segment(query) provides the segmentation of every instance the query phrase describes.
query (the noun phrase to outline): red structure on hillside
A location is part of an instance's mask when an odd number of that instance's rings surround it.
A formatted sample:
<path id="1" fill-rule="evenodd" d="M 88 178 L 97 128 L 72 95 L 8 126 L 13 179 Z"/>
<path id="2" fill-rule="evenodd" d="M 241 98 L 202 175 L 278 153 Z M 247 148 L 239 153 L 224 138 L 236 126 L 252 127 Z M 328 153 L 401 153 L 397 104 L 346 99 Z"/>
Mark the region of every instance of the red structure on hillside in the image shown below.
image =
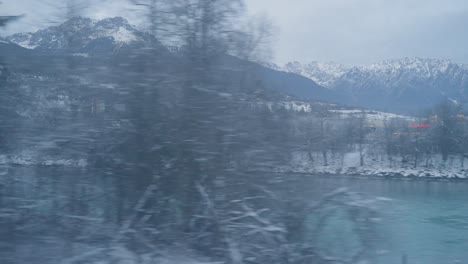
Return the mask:
<path id="1" fill-rule="evenodd" d="M 430 126 L 430 124 L 424 123 L 420 124 L 410 124 L 409 127 L 412 128 L 429 128 Z"/>

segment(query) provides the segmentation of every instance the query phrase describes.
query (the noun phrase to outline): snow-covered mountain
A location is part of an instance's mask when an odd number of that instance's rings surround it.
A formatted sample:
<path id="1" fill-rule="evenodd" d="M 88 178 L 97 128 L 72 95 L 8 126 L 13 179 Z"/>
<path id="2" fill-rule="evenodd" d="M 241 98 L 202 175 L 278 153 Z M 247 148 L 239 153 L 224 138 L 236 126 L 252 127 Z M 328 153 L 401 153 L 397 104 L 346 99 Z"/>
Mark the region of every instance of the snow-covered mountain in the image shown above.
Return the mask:
<path id="1" fill-rule="evenodd" d="M 446 60 L 414 58 L 406 58 L 401 60 L 391 60 L 373 64 L 366 66 L 354 67 L 347 72 L 336 82 L 332 88 L 339 93 L 344 94 L 350 103 L 375 108 L 405 111 L 409 111 L 420 110 L 431 107 L 435 104 L 439 103 L 444 97 L 454 98 L 458 100 L 466 100 L 468 97 L 468 71 L 465 66 Z"/>
<path id="2" fill-rule="evenodd" d="M 446 60 L 415 58 L 406 58 L 399 60 L 392 60 L 376 63 L 366 66 L 353 67 L 349 70 L 335 83 L 333 88 L 338 88 L 344 86 L 353 86 L 356 88 L 363 88 L 367 85 L 372 84 L 377 89 L 392 90 L 401 92 L 405 89 L 426 89 L 430 87 L 435 88 L 441 86 L 452 88 L 461 87 L 467 84 L 468 71 L 464 65 L 459 64 Z"/>
<path id="3" fill-rule="evenodd" d="M 310 79 L 321 85 L 330 89 L 336 93 L 336 97 L 339 102 L 384 110 L 412 111 L 412 109 L 421 109 L 428 108 L 445 97 L 455 98 L 463 100 L 468 99 L 468 68 L 464 65 L 447 60 L 418 58 L 406 58 L 398 60 L 391 60 L 375 63 L 370 65 L 349 67 L 334 63 L 323 63 L 315 62 L 304 64 L 297 62 L 291 62 L 281 67 L 277 66 L 276 70 L 295 73 Z M 273 68 L 267 64 L 263 65 Z"/>
<path id="4" fill-rule="evenodd" d="M 468 100 L 468 67 L 446 60 L 414 58 L 406 58 L 399 60 L 391 60 L 364 66 L 356 66 L 352 67 L 330 62 L 326 63 L 316 62 L 305 63 L 291 62 L 281 66 L 271 63 L 261 63 L 264 67 L 256 66 L 258 71 L 268 86 L 282 93 L 304 99 L 309 99 L 340 103 L 386 111 L 394 111 L 409 113 L 417 109 L 423 109 L 431 107 L 445 97 L 449 97 L 458 100 Z M 174 61 L 173 54 L 180 52 L 181 47 L 164 47 L 151 34 L 140 31 L 129 24 L 124 18 L 118 17 L 99 20 L 94 20 L 87 18 L 75 17 L 60 25 L 51 27 L 32 33 L 21 33 L 12 35 L 0 40 L 0 46 L 5 54 L 17 53 L 19 54 L 67 51 L 85 57 L 100 54 L 107 54 L 111 53 L 126 54 L 118 52 L 124 50 L 141 52 L 143 48 L 154 48 L 167 50 L 168 61 Z"/>
<path id="5" fill-rule="evenodd" d="M 139 31 L 129 24 L 128 21 L 120 17 L 108 18 L 101 20 L 93 20 L 88 18 L 76 17 L 67 21 L 60 25 L 51 27 L 32 33 L 19 33 L 6 37 L 7 40 L 29 49 L 46 50 L 59 50 L 68 49 L 76 52 L 103 51 L 112 52 L 124 47 L 134 46 L 138 47 L 153 46 L 159 44 L 152 35 Z"/>
<path id="6" fill-rule="evenodd" d="M 290 62 L 284 65 L 282 68 L 283 71 L 289 72 L 301 75 L 310 79 L 323 86 L 328 88 L 333 87 L 337 80 L 339 80 L 350 68 L 341 64 L 330 62 L 323 63 L 319 62 L 312 62 L 307 64 L 303 64 L 299 62 L 295 61 L 294 62 Z"/>
<path id="7" fill-rule="evenodd" d="M 417 58 L 405 58 L 400 60 L 389 60 L 368 65 L 350 67 L 345 65 L 332 62 L 319 62 L 303 63 L 295 61 L 287 63 L 283 66 L 279 66 L 273 63 L 261 63 L 266 67 L 277 70 L 294 73 L 308 78 L 325 87 L 330 88 L 335 88 L 340 85 L 339 83 L 344 81 L 352 83 L 365 83 L 376 80 L 386 87 L 398 87 L 407 82 L 417 82 L 436 81 L 444 77 L 444 75 L 448 75 L 456 79 L 460 74 L 464 74 L 468 68 L 464 65 L 455 63 L 449 60 Z"/>

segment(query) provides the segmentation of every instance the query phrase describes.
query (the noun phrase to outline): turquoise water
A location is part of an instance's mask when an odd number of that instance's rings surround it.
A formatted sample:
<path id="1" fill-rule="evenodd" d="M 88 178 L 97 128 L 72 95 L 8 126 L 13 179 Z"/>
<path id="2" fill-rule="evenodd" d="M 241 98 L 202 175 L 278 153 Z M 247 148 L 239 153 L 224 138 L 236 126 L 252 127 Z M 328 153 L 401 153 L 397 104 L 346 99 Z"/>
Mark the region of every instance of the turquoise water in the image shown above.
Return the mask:
<path id="1" fill-rule="evenodd" d="M 310 181 L 310 188 L 311 192 L 325 193 L 337 188 L 345 187 L 352 191 L 360 192 L 369 197 L 375 196 L 386 197 L 393 200 L 381 208 L 382 220 L 379 224 L 380 237 L 378 242 L 379 248 L 383 254 L 378 257 L 378 263 L 388 264 L 397 263 L 402 263 L 402 256 L 407 254 L 408 264 L 425 264 L 468 263 L 468 182 L 391 179 L 374 178 L 314 177 Z"/>

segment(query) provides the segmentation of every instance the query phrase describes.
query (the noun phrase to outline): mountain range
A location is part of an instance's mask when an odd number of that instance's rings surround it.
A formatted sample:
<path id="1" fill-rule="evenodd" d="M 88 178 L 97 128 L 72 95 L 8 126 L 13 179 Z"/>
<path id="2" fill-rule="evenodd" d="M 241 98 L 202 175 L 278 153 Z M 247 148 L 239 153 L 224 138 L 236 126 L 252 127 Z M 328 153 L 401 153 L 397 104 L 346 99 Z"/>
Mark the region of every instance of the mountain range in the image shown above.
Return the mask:
<path id="1" fill-rule="evenodd" d="M 226 55 L 225 59 L 228 64 L 244 63 L 261 83 L 262 87 L 286 96 L 292 96 L 299 99 L 330 102 L 391 112 L 404 113 L 414 113 L 431 107 L 445 98 L 450 98 L 457 101 L 465 101 L 468 97 L 468 70 L 466 66 L 448 60 L 413 58 L 385 61 L 363 66 L 349 66 L 336 63 L 313 62 L 309 63 L 291 62 L 281 66 L 271 63 L 256 63 L 244 61 L 238 58 Z M 61 24 L 31 33 L 19 33 L 0 39 L 0 56 L 13 61 L 22 56 L 26 59 L 9 65 L 18 68 L 18 64 L 34 63 L 26 57 L 45 54 L 49 57 L 58 58 L 71 54 L 76 57 L 92 60 L 96 55 L 114 59 L 119 56 L 119 63 L 136 56 L 129 54 L 150 50 L 158 50 L 158 57 L 169 65 L 177 60 L 177 54 L 185 50 L 179 47 L 166 47 L 151 34 L 138 30 L 123 18 L 118 17 L 96 20 L 80 17 L 75 17 Z M 45 57 L 41 57 L 36 63 L 38 68 Z M 7 71 L 2 65 L 1 72 Z"/>
<path id="2" fill-rule="evenodd" d="M 310 79 L 334 92 L 336 100 L 343 103 L 381 110 L 411 113 L 429 108 L 445 98 L 449 98 L 459 101 L 465 101 L 468 97 L 468 69 L 465 65 L 446 60 L 422 58 L 405 58 L 398 60 L 389 60 L 368 65 L 358 66 L 347 66 L 331 62 L 326 63 L 316 62 L 305 64 L 298 62 L 291 62 L 281 66 L 270 63 L 264 65 L 273 69 L 298 74 Z"/>
<path id="3" fill-rule="evenodd" d="M 142 60 L 147 60 L 150 55 L 157 51 L 157 58 L 169 65 L 176 63 L 179 58 L 178 54 L 185 52 L 183 47 L 164 46 L 151 34 L 138 30 L 122 17 L 107 18 L 102 20 L 96 20 L 80 17 L 75 17 L 58 26 L 54 26 L 31 33 L 19 33 L 0 39 L 0 56 L 4 56 L 6 60 L 11 59 L 10 68 L 19 63 L 15 59 L 25 54 L 29 56 L 43 56 L 37 61 L 49 60 L 52 56 L 60 60 L 60 56 L 74 56 L 76 60 L 93 60 L 98 57 L 108 60 L 114 60 L 111 64 L 128 64 L 128 60 L 136 60 L 137 55 Z M 261 82 L 260 87 L 274 91 L 272 92 L 304 99 L 324 100 L 329 101 L 333 99 L 332 93 L 326 88 L 305 77 L 292 73 L 276 71 L 253 62 L 244 61 L 235 57 L 227 55 L 223 57 L 226 64 L 231 66 L 242 64 L 249 69 L 251 76 Z M 29 63 L 31 60 L 25 58 L 24 63 Z"/>

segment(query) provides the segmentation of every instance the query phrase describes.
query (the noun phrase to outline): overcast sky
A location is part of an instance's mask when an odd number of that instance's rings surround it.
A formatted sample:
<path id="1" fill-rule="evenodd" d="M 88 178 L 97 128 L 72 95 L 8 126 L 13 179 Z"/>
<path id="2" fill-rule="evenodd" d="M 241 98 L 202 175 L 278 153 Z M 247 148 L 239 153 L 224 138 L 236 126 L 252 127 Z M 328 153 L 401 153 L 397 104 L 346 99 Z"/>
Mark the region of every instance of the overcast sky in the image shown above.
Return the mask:
<path id="1" fill-rule="evenodd" d="M 282 63 L 295 60 L 303 62 L 316 61 L 333 61 L 348 64 L 365 64 L 386 59 L 396 59 L 406 57 L 414 57 L 445 58 L 468 64 L 468 4 L 468 0 L 246 0 L 250 14 L 267 13 L 277 28 L 276 42 L 272 43 L 275 54 L 275 62 Z M 49 4 L 64 2 L 59 0 L 0 0 L 4 3 L 0 7 L 0 14 L 25 13 L 27 17 L 1 33 L 4 34 L 19 31 L 33 30 L 44 27 L 60 19 L 58 11 Z M 128 7 L 122 4 L 126 0 L 87 0 L 94 4 L 87 11 L 89 16 L 96 18 L 119 15 L 124 16 L 134 24 L 138 24 L 138 12 L 129 12 Z"/>

